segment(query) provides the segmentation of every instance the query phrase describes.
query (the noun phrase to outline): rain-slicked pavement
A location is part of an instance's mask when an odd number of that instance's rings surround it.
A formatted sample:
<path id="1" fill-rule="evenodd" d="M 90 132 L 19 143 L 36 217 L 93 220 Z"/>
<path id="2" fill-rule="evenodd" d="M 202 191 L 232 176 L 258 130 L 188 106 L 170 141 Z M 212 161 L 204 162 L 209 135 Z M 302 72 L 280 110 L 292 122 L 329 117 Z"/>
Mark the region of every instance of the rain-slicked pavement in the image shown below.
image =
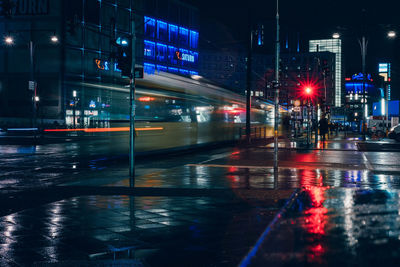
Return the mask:
<path id="1" fill-rule="evenodd" d="M 139 191 L 117 191 L 128 184 L 126 164 L 113 159 L 107 163 L 94 157 L 80 157 L 79 149 L 69 150 L 64 146 L 73 144 L 59 144 L 60 151 L 53 154 L 30 152 L 18 154 L 18 147 L 8 146 L 7 151 L 17 151 L 2 155 L 1 165 L 9 168 L 1 169 L 2 181 L 9 181 L 12 176 L 17 183 L 0 184 L 9 192 L 42 187 L 41 176 L 47 185 L 63 188 L 75 196 L 38 205 L 0 217 L 0 266 L 58 266 L 90 266 L 121 263 L 126 265 L 165 266 L 235 266 L 242 262 L 242 266 L 352 265 L 395 265 L 399 259 L 400 165 L 400 152 L 359 151 L 356 141 L 337 138 L 311 149 L 292 143 L 281 143 L 279 173 L 274 173 L 272 166 L 272 149 L 267 146 L 254 146 L 250 148 L 227 148 L 178 156 L 172 156 L 167 159 L 157 158 L 157 162 L 140 163 L 136 185 Z M 104 185 L 115 191 L 110 194 L 94 190 L 93 194 L 79 195 L 81 187 Z M 154 192 L 153 196 L 137 196 L 141 192 Z M 45 174 L 50 173 L 56 173 L 53 179 Z M 24 167 L 24 171 L 18 172 L 18 166 Z M 45 146 L 39 150 L 53 149 Z M 34 166 L 41 169 L 35 173 Z"/>

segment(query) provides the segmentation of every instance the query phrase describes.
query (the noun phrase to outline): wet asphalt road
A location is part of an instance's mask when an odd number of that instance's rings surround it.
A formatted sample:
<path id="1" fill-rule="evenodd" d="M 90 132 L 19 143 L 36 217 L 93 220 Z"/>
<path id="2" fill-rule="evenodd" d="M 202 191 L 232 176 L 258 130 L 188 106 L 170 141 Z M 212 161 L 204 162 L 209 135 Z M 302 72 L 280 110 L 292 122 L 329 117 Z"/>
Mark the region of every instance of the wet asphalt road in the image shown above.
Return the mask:
<path id="1" fill-rule="evenodd" d="M 251 266 L 346 265 L 395 266 L 400 258 L 399 242 L 400 184 L 400 152 L 361 151 L 355 142 L 340 139 L 319 145 L 314 149 L 301 148 L 292 151 L 293 144 L 281 143 L 279 174 L 273 172 L 272 165 L 272 149 L 262 146 L 249 149 L 223 148 L 193 153 L 144 159 L 138 162 L 137 187 L 175 189 L 183 189 L 173 197 L 79 196 L 42 205 L 0 217 L 0 264 L 6 266 L 30 266 L 34 263 L 55 262 L 69 264 L 86 262 L 89 266 L 112 259 L 111 247 L 134 246 L 134 258 L 147 266 L 234 266 L 248 257 Z M 126 160 L 116 148 L 110 150 L 91 142 L 85 143 L 68 143 L 37 147 L 17 146 L 1 146 L 1 192 L 55 185 L 72 186 L 103 185 L 116 187 L 128 185 Z M 210 189 L 225 189 L 233 194 L 233 198 L 206 196 Z M 195 197 L 186 195 L 184 189 L 204 189 L 205 197 Z M 283 204 L 297 188 L 300 192 L 287 207 Z M 126 251 L 117 253 L 117 259 L 129 260 Z M 261 243 L 250 257 L 248 251 L 255 246 L 258 239 Z M 284 208 L 282 216 L 274 222 L 275 217 Z"/>

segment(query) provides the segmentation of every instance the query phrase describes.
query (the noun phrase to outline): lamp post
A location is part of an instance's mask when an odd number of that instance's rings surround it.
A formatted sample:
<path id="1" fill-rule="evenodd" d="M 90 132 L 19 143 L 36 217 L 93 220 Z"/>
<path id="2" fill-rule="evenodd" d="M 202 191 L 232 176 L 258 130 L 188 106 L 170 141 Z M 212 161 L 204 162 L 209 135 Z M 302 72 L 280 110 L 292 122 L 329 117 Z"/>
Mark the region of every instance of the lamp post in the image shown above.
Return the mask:
<path id="1" fill-rule="evenodd" d="M 365 35 L 365 27 L 364 28 L 363 36 L 358 40 L 360 45 L 362 61 L 362 72 L 363 76 L 362 85 L 363 90 L 362 105 L 363 103 L 362 118 L 359 119 L 362 123 L 362 140 L 365 141 L 366 139 L 366 122 L 368 114 L 368 109 L 366 91 L 366 81 L 367 77 L 366 70 L 366 57 L 367 53 L 368 41 Z M 396 32 L 392 30 L 391 30 L 387 32 L 387 38 L 392 39 L 396 38 Z M 336 39 L 340 38 L 340 34 L 338 33 L 333 33 L 332 38 Z M 365 10 L 363 10 L 364 22 L 365 20 Z M 389 116 L 387 115 L 388 111 L 386 111 L 386 116 Z M 387 100 L 386 98 L 386 102 L 388 102 Z M 365 22 L 364 25 L 365 26 Z"/>
<path id="2" fill-rule="evenodd" d="M 135 102 L 135 72 L 136 50 L 136 34 L 135 21 L 133 17 L 131 20 L 131 49 L 132 61 L 131 66 L 130 89 L 130 136 L 129 140 L 130 140 L 129 144 L 130 148 L 129 160 L 130 164 L 129 170 L 130 178 L 130 187 L 135 187 L 135 150 L 134 152 L 135 146 L 135 134 L 136 136 L 135 127 L 135 111 L 136 107 Z"/>
<path id="3" fill-rule="evenodd" d="M 368 41 L 366 41 L 366 37 L 364 35 L 360 41 L 359 39 L 360 46 L 361 48 L 362 62 L 363 86 L 363 118 L 361 118 L 362 124 L 362 140 L 365 141 L 366 139 L 366 129 L 365 124 L 367 117 L 367 109 L 366 90 L 366 57 Z"/>
<path id="4" fill-rule="evenodd" d="M 277 6 L 276 15 L 276 43 L 275 66 L 275 79 L 274 83 L 275 87 L 275 91 L 274 112 L 274 165 L 275 173 L 277 173 L 278 167 L 278 131 L 279 109 L 279 72 L 280 50 L 280 39 L 279 10 L 279 0 L 276 1 Z"/>
<path id="5" fill-rule="evenodd" d="M 389 129 L 389 99 L 389 86 L 387 83 L 385 86 L 385 100 L 386 98 L 385 105 L 385 110 L 386 120 L 385 125 L 384 123 L 386 129 L 385 130 L 385 136 L 387 136 Z M 390 39 L 395 39 L 397 35 L 395 31 L 391 30 L 387 32 L 387 37 Z"/>
<path id="6" fill-rule="evenodd" d="M 73 127 L 75 130 L 76 126 L 76 113 L 77 97 L 77 91 L 75 90 L 73 90 Z"/>
<path id="7" fill-rule="evenodd" d="M 32 96 L 31 100 L 32 106 L 32 128 L 36 128 L 37 122 L 37 105 L 40 99 L 37 93 L 37 84 L 34 78 L 34 53 L 35 45 L 32 39 L 32 32 L 52 32 L 54 33 L 50 38 L 51 43 L 58 43 L 58 38 L 56 35 L 54 30 L 35 30 L 29 29 L 31 30 L 20 30 L 13 33 L 17 33 L 28 32 L 30 35 L 30 39 L 28 43 L 29 55 L 30 66 L 29 77 L 29 84 L 28 89 L 32 91 Z M 4 41 L 6 45 L 10 46 L 15 43 L 13 36 L 9 35 L 5 37 Z M 36 132 L 35 130 L 34 138 L 36 138 Z"/>
<path id="8" fill-rule="evenodd" d="M 252 68 L 251 70 L 252 64 L 252 59 L 253 39 L 253 31 L 252 27 L 251 22 L 249 22 L 250 30 L 250 38 L 248 46 L 247 67 L 247 79 L 246 83 L 247 83 L 246 89 L 247 87 L 246 96 L 246 138 L 247 144 L 251 144 L 251 88 L 251 80 Z"/>

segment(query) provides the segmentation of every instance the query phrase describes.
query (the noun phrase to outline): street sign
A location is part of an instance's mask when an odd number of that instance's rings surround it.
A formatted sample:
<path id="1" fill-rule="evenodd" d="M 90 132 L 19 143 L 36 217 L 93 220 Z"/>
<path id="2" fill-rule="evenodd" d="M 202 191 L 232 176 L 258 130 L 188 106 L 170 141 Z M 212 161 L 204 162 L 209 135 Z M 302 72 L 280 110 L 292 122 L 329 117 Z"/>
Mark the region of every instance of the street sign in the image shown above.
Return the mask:
<path id="1" fill-rule="evenodd" d="M 301 108 L 299 106 L 295 106 L 293 109 L 294 112 L 301 112 Z"/>
<path id="2" fill-rule="evenodd" d="M 34 81 L 29 81 L 29 87 L 28 85 L 29 90 L 34 91 L 36 86 L 36 82 Z"/>

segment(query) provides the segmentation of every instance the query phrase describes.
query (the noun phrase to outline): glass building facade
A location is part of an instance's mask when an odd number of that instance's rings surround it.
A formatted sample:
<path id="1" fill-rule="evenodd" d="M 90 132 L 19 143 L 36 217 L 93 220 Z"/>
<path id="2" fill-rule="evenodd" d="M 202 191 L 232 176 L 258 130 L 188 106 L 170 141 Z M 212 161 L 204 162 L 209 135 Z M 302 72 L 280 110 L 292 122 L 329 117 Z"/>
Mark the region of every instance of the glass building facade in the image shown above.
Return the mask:
<path id="1" fill-rule="evenodd" d="M 162 71 L 183 75 L 198 75 L 198 60 L 199 56 L 198 49 L 199 33 L 197 31 L 180 26 L 147 16 L 144 16 L 144 69 L 146 73 L 151 74 Z"/>
<path id="2" fill-rule="evenodd" d="M 309 52 L 322 52 L 326 51 L 331 52 L 336 54 L 335 71 L 335 106 L 339 108 L 342 104 L 342 87 L 344 80 L 342 61 L 342 44 L 341 39 L 324 39 L 320 40 L 309 40 Z"/>
<path id="3" fill-rule="evenodd" d="M 127 120 L 129 116 L 129 87 L 129 79 L 121 76 L 121 71 L 117 68 L 115 57 L 117 49 L 113 44 L 118 37 L 129 39 L 132 29 L 131 21 L 135 20 L 136 42 L 136 65 L 143 65 L 147 72 L 166 71 L 187 75 L 197 74 L 198 46 L 198 11 L 193 7 L 174 0 L 40 0 L 45 4 L 32 13 L 15 13 L 11 19 L 0 17 L 0 32 L 6 33 L 10 32 L 14 33 L 15 44 L 6 47 L 3 43 L 0 52 L 0 75 L 0 127 L 33 125 L 35 111 L 40 125 L 47 127 L 54 125 L 65 127 L 108 127 L 111 120 Z M 36 82 L 36 92 L 41 100 L 34 104 L 28 84 L 32 80 Z M 30 39 L 34 45 L 34 63 L 30 67 L 28 43 Z M 56 33 L 59 40 L 56 44 L 50 41 L 50 37 Z M 23 10 L 17 5 L 17 10 Z"/>

